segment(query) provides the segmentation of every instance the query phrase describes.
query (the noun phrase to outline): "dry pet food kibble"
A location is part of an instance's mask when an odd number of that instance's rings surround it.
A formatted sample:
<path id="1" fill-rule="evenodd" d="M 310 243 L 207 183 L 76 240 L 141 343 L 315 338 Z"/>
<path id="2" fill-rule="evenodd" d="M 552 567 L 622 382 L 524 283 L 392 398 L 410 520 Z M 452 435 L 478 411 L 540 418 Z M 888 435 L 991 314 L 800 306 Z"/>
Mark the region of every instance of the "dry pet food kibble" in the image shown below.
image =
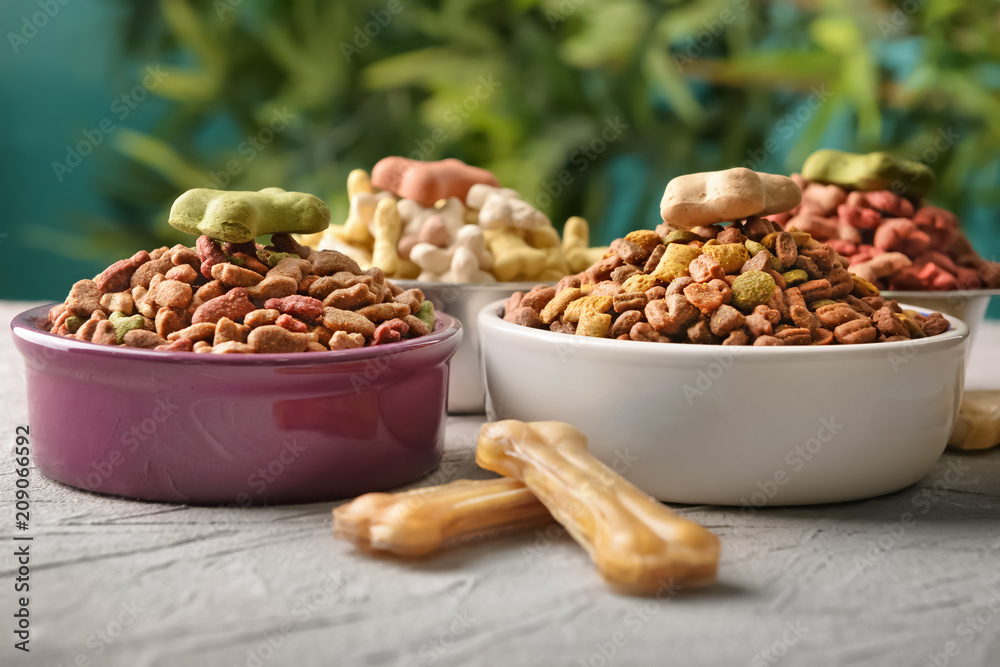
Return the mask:
<path id="1" fill-rule="evenodd" d="M 220 193 L 193 190 L 179 198 L 172 211 L 171 224 L 194 234 L 205 228 L 218 236 L 199 236 L 193 249 L 182 245 L 138 253 L 109 267 L 93 280 L 81 280 L 73 286 L 65 302 L 51 309 L 46 329 L 55 334 L 106 345 L 201 353 L 293 353 L 347 349 L 396 342 L 429 334 L 434 328 L 433 305 L 417 290 L 402 291 L 390 283 L 379 269 L 362 270 L 354 260 L 334 250 L 318 251 L 299 245 L 287 231 L 315 231 L 320 222 L 327 224 L 328 212 L 321 199 L 270 187 L 258 193 Z M 248 234 L 271 233 L 271 246 L 258 245 Z"/>
<path id="2" fill-rule="evenodd" d="M 849 271 L 882 289 L 929 291 L 943 291 L 1000 287 L 1000 264 L 983 260 L 960 231 L 957 216 L 924 200 L 934 184 L 934 175 L 929 167 L 884 153 L 854 154 L 823 149 L 811 155 L 803 165 L 802 174 L 793 176 L 802 188 L 801 204 L 785 212 L 771 215 L 770 219 L 794 233 L 804 231 L 850 260 Z"/>
<path id="3" fill-rule="evenodd" d="M 655 230 L 640 230 L 614 242 L 609 253 L 575 275 L 561 279 L 554 294 L 547 291 L 544 303 L 526 297 L 509 305 L 504 319 L 515 324 L 576 335 L 648 342 L 770 346 L 852 344 L 896 341 L 941 334 L 949 328 L 948 320 L 938 313 L 916 319 L 900 314 L 895 302 L 884 302 L 872 280 L 850 274 L 848 260 L 832 247 L 799 230 L 784 231 L 773 220 L 753 214 L 724 226 L 716 218 L 735 212 L 782 213 L 776 209 L 798 206 L 799 197 L 785 189 L 790 179 L 780 180 L 748 170 L 710 173 L 667 186 L 665 223 Z M 889 264 L 885 270 L 908 258 L 898 253 L 883 253 L 870 261 Z M 693 229 L 674 229 L 674 221 Z M 864 300 L 878 299 L 877 308 Z"/>

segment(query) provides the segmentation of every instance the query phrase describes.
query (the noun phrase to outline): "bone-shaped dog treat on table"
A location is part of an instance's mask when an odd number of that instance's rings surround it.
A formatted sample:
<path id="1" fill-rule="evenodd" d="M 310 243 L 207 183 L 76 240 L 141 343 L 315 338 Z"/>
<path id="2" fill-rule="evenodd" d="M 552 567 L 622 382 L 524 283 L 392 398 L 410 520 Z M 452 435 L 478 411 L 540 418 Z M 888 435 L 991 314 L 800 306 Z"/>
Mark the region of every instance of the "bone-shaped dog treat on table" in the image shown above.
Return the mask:
<path id="1" fill-rule="evenodd" d="M 418 488 L 398 493 L 369 493 L 334 509 L 334 536 L 346 539 L 367 550 L 389 552 L 400 556 L 417 557 L 429 554 L 448 544 L 492 533 L 503 529 L 537 524 L 552 520 L 549 512 L 521 482 L 512 479 L 501 478 L 486 480 L 460 480 L 439 486 Z"/>
<path id="2" fill-rule="evenodd" d="M 680 517 L 602 464 L 587 451 L 586 437 L 570 425 L 560 422 L 525 422 L 507 420 L 485 424 L 480 432 L 475 461 L 482 467 L 522 481 L 586 550 L 607 582 L 627 593 L 649 593 L 667 584 L 700 585 L 715 581 L 720 548 L 718 538 L 699 524 Z"/>

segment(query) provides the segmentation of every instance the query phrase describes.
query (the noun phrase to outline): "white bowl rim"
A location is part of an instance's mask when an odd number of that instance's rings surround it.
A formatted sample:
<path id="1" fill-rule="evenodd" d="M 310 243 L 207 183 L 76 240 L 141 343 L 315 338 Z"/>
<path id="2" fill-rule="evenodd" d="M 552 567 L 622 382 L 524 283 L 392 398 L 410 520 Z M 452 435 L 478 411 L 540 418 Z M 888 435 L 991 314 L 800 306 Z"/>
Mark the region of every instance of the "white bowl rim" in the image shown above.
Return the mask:
<path id="1" fill-rule="evenodd" d="M 843 360 L 845 356 L 850 357 L 881 355 L 906 348 L 949 346 L 959 344 L 969 337 L 969 326 L 958 318 L 942 313 L 952 326 L 949 330 L 936 336 L 900 341 L 847 345 L 758 346 L 730 346 L 677 343 L 642 344 L 638 342 L 570 335 L 547 330 L 530 328 L 504 321 L 499 315 L 499 310 L 507 300 L 498 300 L 487 305 L 479 313 L 479 328 L 488 327 L 514 332 L 547 344 L 572 343 L 574 347 L 625 355 L 654 355 L 717 358 L 723 349 L 735 356 L 795 358 L 805 356 L 812 360 L 826 358 Z M 927 313 L 932 311 L 926 308 L 900 303 L 901 308 Z"/>

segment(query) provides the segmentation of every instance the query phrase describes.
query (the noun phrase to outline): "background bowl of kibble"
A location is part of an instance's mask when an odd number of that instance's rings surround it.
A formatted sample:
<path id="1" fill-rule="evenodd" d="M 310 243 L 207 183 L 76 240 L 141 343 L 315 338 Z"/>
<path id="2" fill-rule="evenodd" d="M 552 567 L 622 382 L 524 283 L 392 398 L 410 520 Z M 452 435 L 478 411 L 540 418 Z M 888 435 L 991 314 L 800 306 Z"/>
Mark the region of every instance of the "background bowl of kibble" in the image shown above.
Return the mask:
<path id="1" fill-rule="evenodd" d="M 461 322 L 464 330 L 462 342 L 451 362 L 451 371 L 449 384 L 448 409 L 451 414 L 482 413 L 485 409 L 485 387 L 480 358 L 480 347 L 477 322 L 478 313 L 488 304 L 500 299 L 505 299 L 518 291 L 527 291 L 534 287 L 535 282 L 503 282 L 476 284 L 445 283 L 411 280 L 393 280 L 403 290 L 420 289 L 425 298 L 433 302 L 436 311 L 450 314 Z"/>
<path id="2" fill-rule="evenodd" d="M 443 449 L 449 360 L 461 344 L 461 323 L 446 314 L 436 314 L 434 330 L 427 335 L 384 345 L 330 351 L 280 354 L 203 354 L 100 345 L 44 331 L 48 306 L 24 312 L 12 321 L 15 344 L 25 360 L 29 409 L 35 446 L 34 459 L 41 471 L 57 481 L 90 491 L 158 501 L 239 505 L 326 501 L 389 488 L 419 477 L 438 465 Z"/>
<path id="3" fill-rule="evenodd" d="M 948 332 L 912 340 L 850 345 L 760 347 L 641 342 L 571 335 L 503 321 L 504 302 L 488 305 L 479 315 L 487 390 L 487 413 L 490 419 L 559 420 L 570 422 L 584 432 L 595 455 L 652 496 L 670 502 L 756 507 L 845 501 L 875 496 L 903 488 L 924 477 L 945 448 L 961 400 L 969 327 L 950 315 Z"/>

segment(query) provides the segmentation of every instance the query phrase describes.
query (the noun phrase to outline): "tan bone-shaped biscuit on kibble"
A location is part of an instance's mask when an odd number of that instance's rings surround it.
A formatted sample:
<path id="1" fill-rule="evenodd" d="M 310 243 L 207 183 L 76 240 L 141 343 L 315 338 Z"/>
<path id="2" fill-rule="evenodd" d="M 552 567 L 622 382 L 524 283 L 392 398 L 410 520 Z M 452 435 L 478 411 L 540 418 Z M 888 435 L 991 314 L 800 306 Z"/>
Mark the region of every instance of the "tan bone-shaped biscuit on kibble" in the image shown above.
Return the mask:
<path id="1" fill-rule="evenodd" d="M 721 171 L 695 173 L 676 177 L 668 183 L 661 201 L 661 216 L 664 222 L 678 229 L 691 229 L 698 226 L 730 221 L 742 220 L 754 215 L 768 215 L 793 209 L 801 200 L 801 190 L 791 179 L 783 176 L 760 173 L 741 167 Z"/>
<path id="2" fill-rule="evenodd" d="M 562 422 L 525 422 L 507 420 L 485 424 L 480 431 L 475 461 L 482 467 L 523 482 L 588 553 L 602 576 L 612 586 L 631 593 L 650 593 L 671 584 L 689 586 L 715 582 L 720 548 L 718 538 L 699 524 L 676 515 L 668 508 L 642 492 L 592 456 L 587 450 L 586 438 L 580 431 Z"/>
<path id="3" fill-rule="evenodd" d="M 501 530 L 538 524 L 552 520 L 549 512 L 522 483 L 512 479 L 501 478 L 488 480 L 460 480 L 439 486 L 419 488 L 399 493 L 369 493 L 333 510 L 335 536 L 352 542 L 362 549 L 389 552 L 400 556 L 413 557 L 425 556 L 447 545 L 494 533 Z"/>

